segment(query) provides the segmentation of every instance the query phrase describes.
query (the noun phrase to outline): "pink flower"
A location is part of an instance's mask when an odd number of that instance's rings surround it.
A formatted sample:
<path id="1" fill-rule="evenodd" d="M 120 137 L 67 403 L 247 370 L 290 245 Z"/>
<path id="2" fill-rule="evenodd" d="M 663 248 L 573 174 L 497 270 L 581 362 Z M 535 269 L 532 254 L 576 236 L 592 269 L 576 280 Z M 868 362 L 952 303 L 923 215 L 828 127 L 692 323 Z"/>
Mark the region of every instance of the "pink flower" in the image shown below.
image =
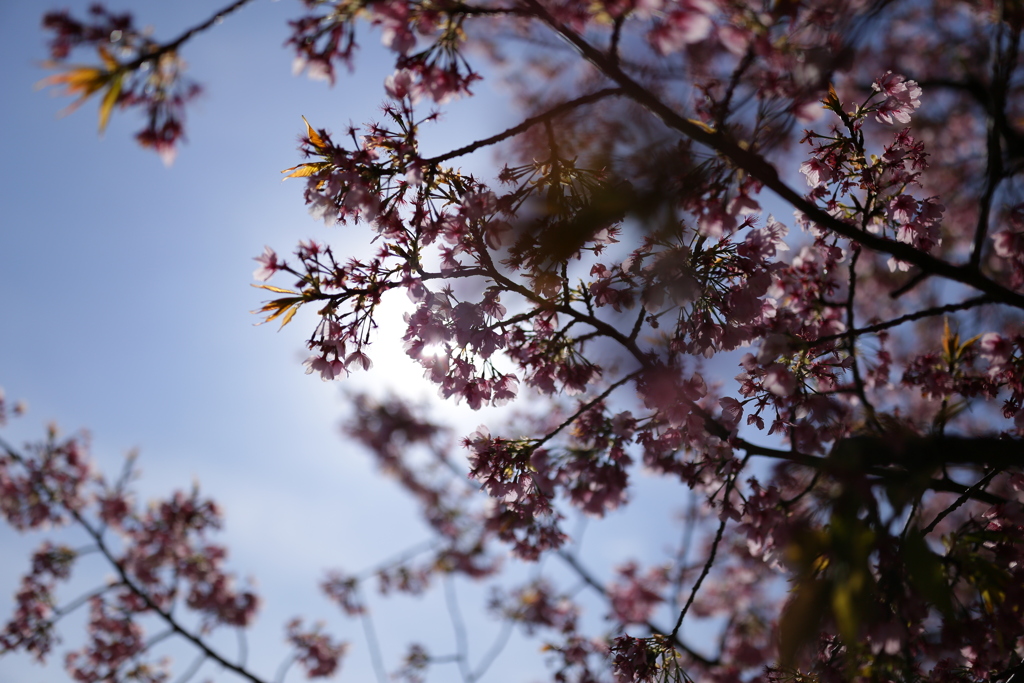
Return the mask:
<path id="1" fill-rule="evenodd" d="M 722 411 L 723 417 L 728 424 L 733 426 L 737 425 L 743 414 L 743 405 L 736 399 L 732 397 L 724 397 L 719 400 Z"/>
<path id="2" fill-rule="evenodd" d="M 893 221 L 900 223 L 908 223 L 916 215 L 918 207 L 918 203 L 916 199 L 908 194 L 900 194 L 891 200 L 888 208 L 889 214 Z"/>
<path id="3" fill-rule="evenodd" d="M 614 618 L 622 624 L 638 624 L 646 622 L 651 616 L 655 608 L 663 601 L 660 592 L 668 582 L 668 577 L 664 568 L 656 567 L 651 569 L 644 575 L 638 575 L 639 567 L 635 562 L 630 562 L 618 569 L 620 580 L 607 587 Z"/>
<path id="4" fill-rule="evenodd" d="M 980 354 L 994 362 L 1004 362 L 1008 361 L 1013 351 L 1013 346 L 1010 340 L 994 332 L 983 334 L 979 341 Z"/>
<path id="5" fill-rule="evenodd" d="M 403 68 L 395 71 L 385 79 L 385 90 L 389 97 L 397 100 L 401 100 L 408 96 L 412 91 L 415 81 L 414 73 L 409 68 Z"/>
<path id="6" fill-rule="evenodd" d="M 306 368 L 306 374 L 310 374 L 314 372 L 319 372 L 323 381 L 328 381 L 340 376 L 342 373 L 346 372 L 344 364 L 339 360 L 328 360 L 326 356 L 314 355 L 306 359 L 303 364 Z"/>
<path id="7" fill-rule="evenodd" d="M 268 246 L 265 246 L 264 253 L 254 259 L 262 265 L 254 271 L 253 275 L 254 279 L 262 281 L 267 281 L 279 270 L 284 266 L 283 262 L 279 262 L 276 252 Z"/>
<path id="8" fill-rule="evenodd" d="M 1024 232 L 1018 232 L 1008 230 L 992 234 L 994 252 L 999 256 L 1006 259 L 1011 259 L 1019 261 L 1024 261 Z"/>
<path id="9" fill-rule="evenodd" d="M 729 213 L 718 203 L 709 205 L 706 212 L 699 220 L 698 224 L 700 233 L 709 237 L 719 238 L 728 233 L 732 232 L 736 229 L 738 222 L 735 216 Z"/>
<path id="10" fill-rule="evenodd" d="M 515 398 L 518 392 L 518 378 L 513 374 L 507 374 L 502 376 L 494 382 L 493 393 L 491 404 L 495 406 L 499 406 L 504 405 Z"/>
<path id="11" fill-rule="evenodd" d="M 619 413 L 614 416 L 611 422 L 612 433 L 618 437 L 624 439 L 631 439 L 635 433 L 636 421 L 631 411 L 625 411 Z"/>
<path id="12" fill-rule="evenodd" d="M 782 397 L 791 395 L 795 391 L 796 385 L 796 380 L 790 371 L 783 365 L 779 363 L 774 363 L 767 368 L 763 383 L 764 388 L 773 394 Z"/>
<path id="13" fill-rule="evenodd" d="M 905 81 L 903 77 L 889 71 L 872 85 L 876 91 L 886 94 L 888 98 L 878 105 L 876 120 L 882 123 L 892 124 L 896 121 L 905 124 L 909 123 L 911 119 L 911 113 L 921 105 L 920 97 L 922 92 L 916 81 Z"/>
<path id="14" fill-rule="evenodd" d="M 648 40 L 653 48 L 663 56 L 677 51 L 688 45 L 702 41 L 710 35 L 713 25 L 708 15 L 716 9 L 714 5 L 706 0 L 679 0 L 676 6 L 648 35 Z"/>
<path id="15" fill-rule="evenodd" d="M 345 359 L 344 366 L 349 367 L 359 366 L 364 370 L 369 370 L 373 365 L 372 360 L 363 352 L 360 350 L 352 353 Z"/>
<path id="16" fill-rule="evenodd" d="M 831 179 L 833 172 L 831 168 L 818 158 L 813 158 L 800 165 L 799 169 L 806 177 L 808 185 L 812 187 L 816 187 Z"/>

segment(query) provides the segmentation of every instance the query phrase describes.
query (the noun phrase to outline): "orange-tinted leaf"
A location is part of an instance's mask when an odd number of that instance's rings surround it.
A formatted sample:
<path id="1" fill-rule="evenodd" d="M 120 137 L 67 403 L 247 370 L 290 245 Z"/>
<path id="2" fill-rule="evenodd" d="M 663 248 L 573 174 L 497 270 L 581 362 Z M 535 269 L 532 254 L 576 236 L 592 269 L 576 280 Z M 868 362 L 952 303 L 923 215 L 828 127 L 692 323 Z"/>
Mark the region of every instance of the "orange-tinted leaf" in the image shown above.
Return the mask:
<path id="1" fill-rule="evenodd" d="M 82 67 L 71 68 L 64 73 L 52 75 L 37 82 L 36 89 L 64 84 L 65 89 L 63 94 L 70 95 L 81 93 L 86 97 L 104 86 L 108 79 L 110 73 L 94 67 Z"/>
<path id="2" fill-rule="evenodd" d="M 828 92 L 826 96 L 822 101 L 823 106 L 838 113 L 841 113 L 841 103 L 832 83 L 829 83 L 828 88 Z"/>
<path id="3" fill-rule="evenodd" d="M 272 321 L 292 310 L 295 311 L 302 302 L 301 298 L 285 298 L 269 302 L 260 309 L 260 313 L 268 313 L 274 311 L 263 320 L 264 323 Z M 288 322 L 294 314 L 293 312 L 285 317 L 285 321 L 282 326 Z"/>
<path id="4" fill-rule="evenodd" d="M 100 56 L 107 69 L 112 72 L 117 71 L 120 67 L 119 63 L 104 45 L 98 45 L 98 51 Z"/>
<path id="5" fill-rule="evenodd" d="M 303 115 L 302 118 L 307 127 L 307 135 L 311 143 L 318 149 L 323 149 L 326 145 L 325 141 L 320 136 Z"/>
<path id="6" fill-rule="evenodd" d="M 285 179 L 295 177 L 305 177 L 312 176 L 331 165 L 327 162 L 311 162 L 302 164 L 280 171 L 283 173 L 291 172 L 283 178 Z"/>
<path id="7" fill-rule="evenodd" d="M 942 348 L 944 356 L 947 362 L 951 362 L 955 354 L 955 350 L 959 345 L 959 338 L 958 334 L 952 332 L 949 325 L 948 316 L 944 320 L 944 329 L 942 339 Z"/>
<path id="8" fill-rule="evenodd" d="M 687 121 L 692 124 L 700 128 L 704 131 L 708 133 L 713 134 L 717 131 L 711 126 L 705 122 L 698 119 L 688 118 Z"/>

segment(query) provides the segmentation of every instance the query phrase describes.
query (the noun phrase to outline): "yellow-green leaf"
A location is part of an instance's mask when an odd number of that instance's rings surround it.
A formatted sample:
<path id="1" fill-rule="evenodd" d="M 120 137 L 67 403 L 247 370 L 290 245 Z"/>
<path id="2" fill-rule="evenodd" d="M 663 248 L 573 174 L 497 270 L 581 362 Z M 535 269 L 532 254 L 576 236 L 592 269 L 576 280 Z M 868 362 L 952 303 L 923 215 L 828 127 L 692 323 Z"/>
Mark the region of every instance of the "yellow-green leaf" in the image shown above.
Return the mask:
<path id="1" fill-rule="evenodd" d="M 112 81 L 100 104 L 99 117 L 99 133 L 103 133 L 109 121 L 110 114 L 118 100 L 121 91 L 123 78 L 122 74 L 117 74 Z"/>
<path id="2" fill-rule="evenodd" d="M 263 284 L 252 284 L 251 286 L 268 290 L 277 293 L 289 294 L 298 295 L 299 292 L 291 290 L 284 289 L 272 286 Z"/>
<path id="3" fill-rule="evenodd" d="M 783 609 L 779 624 L 780 635 L 779 648 L 780 667 L 788 668 L 794 665 L 797 656 L 802 648 L 817 638 L 825 611 L 830 584 L 827 580 L 812 579 L 799 582 L 792 596 Z"/>
<path id="4" fill-rule="evenodd" d="M 290 322 L 300 307 L 299 305 L 294 305 L 289 308 L 288 311 L 283 318 L 279 329 L 282 328 Z"/>
<path id="5" fill-rule="evenodd" d="M 983 336 L 982 334 L 979 334 L 964 342 L 960 346 L 960 350 L 961 352 L 967 349 Z"/>
<path id="6" fill-rule="evenodd" d="M 944 361 L 952 365 L 960 361 L 965 351 L 979 339 L 982 335 L 977 335 L 961 343 L 958 331 L 953 333 L 950 329 L 948 318 L 945 318 L 943 336 L 941 341 Z"/>
<path id="7" fill-rule="evenodd" d="M 851 643 L 857 640 L 859 633 L 860 625 L 864 620 L 865 612 L 871 604 L 870 596 L 865 589 L 870 579 L 865 568 L 855 566 L 850 568 L 842 580 L 834 580 L 831 599 L 832 613 L 841 635 L 845 642 Z"/>
<path id="8" fill-rule="evenodd" d="M 920 531 L 914 530 L 907 534 L 902 544 L 901 553 L 907 569 L 908 581 L 911 587 L 919 594 L 934 605 L 947 617 L 953 617 L 952 589 L 948 581 L 942 559 L 931 550 Z"/>

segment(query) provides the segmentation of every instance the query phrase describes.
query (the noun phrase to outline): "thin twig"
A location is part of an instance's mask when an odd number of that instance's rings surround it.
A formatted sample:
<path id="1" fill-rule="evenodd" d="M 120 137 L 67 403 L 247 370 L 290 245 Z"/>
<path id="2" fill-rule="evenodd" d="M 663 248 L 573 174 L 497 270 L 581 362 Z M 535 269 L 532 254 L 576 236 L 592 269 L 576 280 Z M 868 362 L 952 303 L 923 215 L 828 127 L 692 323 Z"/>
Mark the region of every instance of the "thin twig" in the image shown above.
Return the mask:
<path id="1" fill-rule="evenodd" d="M 174 683 L 185 683 L 195 675 L 207 658 L 204 653 L 199 653 L 192 663 Z"/>
<path id="2" fill-rule="evenodd" d="M 878 420 L 874 406 L 868 398 L 860 371 L 856 342 L 856 337 L 847 337 L 847 351 L 851 360 L 851 369 L 853 377 L 853 383 L 856 394 L 865 408 L 866 415 L 870 423 L 881 432 L 881 426 Z M 849 290 L 846 304 L 847 322 L 847 329 L 855 329 L 855 300 L 857 280 L 856 267 L 861 251 L 854 250 L 849 267 Z"/>
<path id="3" fill-rule="evenodd" d="M 931 533 L 944 518 L 963 505 L 968 499 L 972 497 L 971 494 L 981 490 L 988 484 L 995 475 L 1003 470 L 995 469 L 988 474 L 968 489 L 951 505 L 939 513 L 936 517 L 922 532 L 923 536 Z"/>
<path id="4" fill-rule="evenodd" d="M 283 682 L 288 670 L 297 659 L 297 655 L 293 653 L 286 657 L 279 666 L 275 678 L 275 683 L 283 683 Z"/>
<path id="5" fill-rule="evenodd" d="M 640 374 L 640 371 L 636 371 L 625 376 L 611 385 L 603 392 L 599 395 L 579 408 L 576 412 L 539 440 L 533 446 L 534 450 L 540 447 L 578 419 L 582 415 L 609 396 L 614 390 L 631 380 Z"/>
<path id="6" fill-rule="evenodd" d="M 239 647 L 238 660 L 243 666 L 247 664 L 248 646 L 244 629 L 240 627 L 236 629 Z"/>
<path id="7" fill-rule="evenodd" d="M 491 647 L 471 675 L 471 680 L 476 681 L 482 677 L 505 648 L 511 635 L 513 629 L 513 625 L 511 621 L 505 621 L 500 632 Z"/>
<path id="8" fill-rule="evenodd" d="M 914 312 L 889 321 L 854 329 L 850 329 L 844 332 L 826 336 L 811 341 L 803 342 L 808 346 L 816 346 L 851 337 L 856 337 L 881 331 L 923 318 L 932 317 L 958 311 L 995 303 L 988 295 L 982 295 L 957 303 L 934 307 Z"/>
<path id="9" fill-rule="evenodd" d="M 120 582 L 116 582 L 92 591 L 80 597 L 61 607 L 54 609 L 54 613 L 57 618 L 63 617 L 94 598 L 102 595 L 112 589 L 125 586 Z M 54 623 L 56 619 L 50 621 L 50 623 Z"/>
<path id="10" fill-rule="evenodd" d="M 361 613 L 361 619 L 376 679 L 380 683 L 388 683 L 389 679 L 385 668 L 377 634 L 368 609 L 364 609 Z M 359 595 L 360 603 L 365 605 L 363 598 Z M 359 593 L 363 592 L 357 586 L 356 591 Z"/>
<path id="11" fill-rule="evenodd" d="M 196 35 L 210 28 L 221 21 L 227 16 L 241 8 L 253 0 L 237 0 L 220 10 L 204 22 L 187 30 L 177 38 L 162 47 L 159 52 L 161 53 L 175 50 Z"/>
<path id="12" fill-rule="evenodd" d="M 443 579 L 444 590 L 446 603 L 456 642 L 457 662 L 461 677 L 465 683 L 472 683 L 473 679 L 468 660 L 468 639 L 465 625 L 457 599 L 453 579 L 447 574 Z"/>
<path id="13" fill-rule="evenodd" d="M 685 574 L 684 570 L 696 526 L 697 502 L 697 496 L 692 491 L 688 491 L 690 502 L 684 522 L 683 534 L 676 557 L 677 573 L 673 588 L 672 598 L 670 604 L 677 605 L 682 591 L 682 585 Z"/>
<path id="14" fill-rule="evenodd" d="M 140 55 L 132 61 L 120 67 L 126 71 L 133 71 L 139 68 L 142 64 L 155 60 L 168 53 L 176 51 L 182 45 L 196 35 L 210 28 L 221 21 L 225 17 L 251 2 L 253 0 L 238 0 L 217 12 L 204 22 L 189 29 L 170 42 L 157 46 L 152 50 Z"/>
<path id="15" fill-rule="evenodd" d="M 578 107 L 596 102 L 607 97 L 624 95 L 623 91 L 618 88 L 606 88 L 558 105 L 543 113 L 527 119 L 520 124 L 500 133 L 438 156 L 423 160 L 423 164 L 436 164 L 474 152 L 484 147 L 492 145 L 515 136 L 538 124 L 546 122 Z"/>
<path id="16" fill-rule="evenodd" d="M 684 606 L 671 633 L 672 638 L 676 638 L 681 627 L 685 616 L 694 601 L 703 581 L 709 573 L 714 563 L 719 545 L 723 537 L 729 518 L 725 511 L 725 507 L 729 504 L 728 500 L 735 483 L 736 478 L 743 468 L 749 456 L 727 481 L 722 500 L 722 518 L 710 551 L 709 557 L 703 568 L 701 573 L 694 585 L 687 602 Z"/>

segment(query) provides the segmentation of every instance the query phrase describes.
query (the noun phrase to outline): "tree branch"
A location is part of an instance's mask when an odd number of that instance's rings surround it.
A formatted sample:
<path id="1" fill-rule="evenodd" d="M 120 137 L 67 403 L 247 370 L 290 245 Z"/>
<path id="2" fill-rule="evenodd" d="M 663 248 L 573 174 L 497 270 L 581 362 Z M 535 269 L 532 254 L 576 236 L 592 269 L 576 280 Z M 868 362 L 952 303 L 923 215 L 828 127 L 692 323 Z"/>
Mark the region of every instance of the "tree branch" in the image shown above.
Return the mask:
<path id="1" fill-rule="evenodd" d="M 987 294 L 957 303 L 934 307 L 914 312 L 889 321 L 854 329 L 850 329 L 844 332 L 826 336 L 810 341 L 801 343 L 808 348 L 851 337 L 855 337 L 882 331 L 909 322 L 920 319 L 968 309 L 978 306 L 996 303 Z"/>
<path id="2" fill-rule="evenodd" d="M 782 181 L 773 165 L 758 153 L 742 146 L 723 130 L 716 130 L 699 121 L 682 116 L 637 82 L 577 33 L 557 20 L 536 0 L 522 0 L 538 18 L 578 49 L 582 56 L 618 85 L 626 95 L 649 110 L 670 128 L 712 149 L 749 174 L 818 225 L 877 252 L 885 253 L 935 275 L 970 286 L 989 295 L 994 301 L 1024 309 L 1024 295 L 1002 286 L 968 265 L 958 266 L 920 251 L 910 245 L 874 235 L 831 215 Z"/>

